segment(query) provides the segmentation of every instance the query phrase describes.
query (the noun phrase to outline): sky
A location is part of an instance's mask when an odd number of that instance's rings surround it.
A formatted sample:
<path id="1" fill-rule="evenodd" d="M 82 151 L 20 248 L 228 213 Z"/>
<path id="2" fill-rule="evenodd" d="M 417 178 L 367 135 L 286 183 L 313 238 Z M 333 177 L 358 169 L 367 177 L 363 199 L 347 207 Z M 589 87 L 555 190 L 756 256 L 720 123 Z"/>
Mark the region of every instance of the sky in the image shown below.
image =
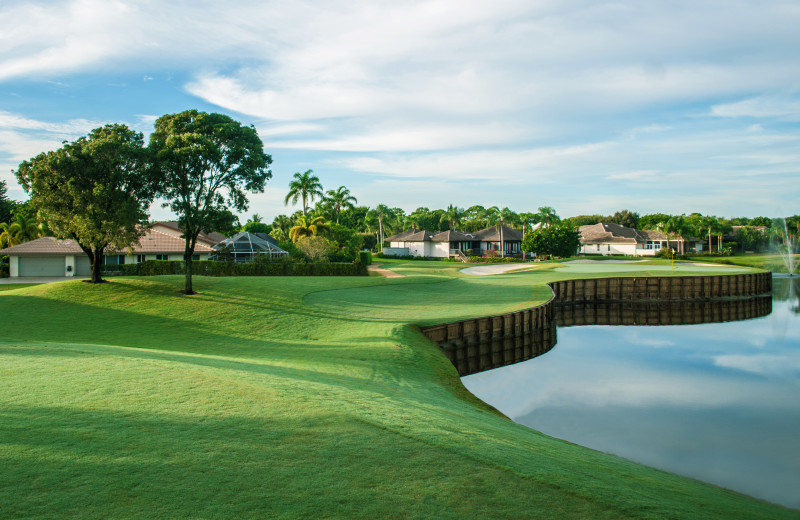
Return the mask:
<path id="1" fill-rule="evenodd" d="M 239 0 L 229 3 L 199 0 L 79 0 L 29 1 L 0 1 L 0 178 L 7 181 L 11 199 L 26 199 L 13 174 L 19 163 L 107 123 L 124 123 L 148 136 L 157 117 L 190 109 L 223 113 L 256 128 L 272 161 L 273 176 L 263 194 L 253 194 L 241 221 L 256 212 L 267 220 L 299 209 L 283 204 L 293 173 L 313 169 L 326 190 L 345 185 L 363 206 L 382 204 L 407 210 L 475 205 L 507 207 L 519 212 L 552 205 L 561 216 L 629 211 L 776 217 L 800 212 L 800 1 L 690 1 L 496 0 L 279 2 Z M 154 204 L 153 218 L 169 218 L 169 211 Z"/>

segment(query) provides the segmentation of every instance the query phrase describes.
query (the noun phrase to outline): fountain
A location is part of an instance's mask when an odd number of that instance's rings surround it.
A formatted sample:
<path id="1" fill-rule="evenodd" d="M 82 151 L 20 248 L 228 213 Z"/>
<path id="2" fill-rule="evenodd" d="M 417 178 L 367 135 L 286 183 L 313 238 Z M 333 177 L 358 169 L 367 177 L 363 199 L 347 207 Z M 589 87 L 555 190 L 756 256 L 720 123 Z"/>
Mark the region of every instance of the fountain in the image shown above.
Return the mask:
<path id="1" fill-rule="evenodd" d="M 787 223 L 785 218 L 783 219 L 784 233 L 784 243 L 785 253 L 783 248 L 779 248 L 778 251 L 782 258 L 787 269 L 788 275 L 790 277 L 794 276 L 795 269 L 794 246 L 791 236 L 789 232 Z"/>

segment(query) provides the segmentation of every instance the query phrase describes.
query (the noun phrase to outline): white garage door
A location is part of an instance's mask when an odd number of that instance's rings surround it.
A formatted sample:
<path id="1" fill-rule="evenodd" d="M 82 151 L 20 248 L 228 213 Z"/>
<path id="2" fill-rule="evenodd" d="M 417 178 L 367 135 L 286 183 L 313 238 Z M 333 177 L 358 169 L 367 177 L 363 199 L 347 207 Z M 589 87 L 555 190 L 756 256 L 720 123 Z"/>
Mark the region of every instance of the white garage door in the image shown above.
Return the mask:
<path id="1" fill-rule="evenodd" d="M 91 276 L 91 266 L 90 261 L 88 257 L 84 255 L 80 256 L 76 256 L 76 276 Z"/>
<path id="2" fill-rule="evenodd" d="M 47 257 L 19 257 L 19 276 L 24 277 L 38 277 L 61 276 L 65 276 L 65 257 L 61 256 L 49 256 Z"/>

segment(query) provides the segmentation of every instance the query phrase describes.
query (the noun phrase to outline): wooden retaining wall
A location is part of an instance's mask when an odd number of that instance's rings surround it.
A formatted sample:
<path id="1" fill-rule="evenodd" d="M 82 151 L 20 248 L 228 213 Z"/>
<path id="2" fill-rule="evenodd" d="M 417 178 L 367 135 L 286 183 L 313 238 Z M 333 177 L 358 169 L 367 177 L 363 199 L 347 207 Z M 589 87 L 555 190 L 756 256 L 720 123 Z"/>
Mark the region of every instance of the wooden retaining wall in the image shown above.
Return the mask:
<path id="1" fill-rule="evenodd" d="M 569 303 L 583 301 L 646 300 L 683 300 L 749 296 L 770 293 L 772 285 L 771 272 L 735 275 L 668 277 L 624 277 L 568 280 L 549 283 L 554 293 L 556 303 Z"/>
<path id="2" fill-rule="evenodd" d="M 553 296 L 548 302 L 535 307 L 501 315 L 465 320 L 421 328 L 422 333 L 436 343 L 456 367 L 461 376 L 529 359 L 548 351 L 555 345 L 556 319 L 561 326 L 586 324 L 657 325 L 718 322 L 745 319 L 770 314 L 771 297 L 711 302 L 713 300 L 769 295 L 772 285 L 770 272 L 736 275 L 669 277 L 625 277 L 569 280 L 549 283 Z M 631 302 L 638 301 L 638 306 L 578 305 L 584 303 Z M 658 306 L 657 302 L 673 302 L 673 306 Z"/>

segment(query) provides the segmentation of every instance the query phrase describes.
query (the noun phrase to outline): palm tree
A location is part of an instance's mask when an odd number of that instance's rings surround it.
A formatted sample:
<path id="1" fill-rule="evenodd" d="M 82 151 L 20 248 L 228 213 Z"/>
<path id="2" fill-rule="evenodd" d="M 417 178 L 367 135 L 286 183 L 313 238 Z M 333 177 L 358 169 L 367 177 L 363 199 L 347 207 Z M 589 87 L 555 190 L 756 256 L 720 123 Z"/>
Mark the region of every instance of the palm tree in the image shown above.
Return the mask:
<path id="1" fill-rule="evenodd" d="M 537 219 L 544 227 L 548 227 L 553 224 L 560 222 L 560 218 L 552 207 L 547 206 L 538 208 Z"/>
<path id="2" fill-rule="evenodd" d="M 308 170 L 303 173 L 296 172 L 293 179 L 289 185 L 289 191 L 285 199 L 285 206 L 291 200 L 292 204 L 296 204 L 299 198 L 302 200 L 303 208 L 303 215 L 307 215 L 308 203 L 317 198 L 323 198 L 322 186 L 319 181 L 319 178 L 313 175 L 313 170 Z"/>
<path id="3" fill-rule="evenodd" d="M 392 217 L 393 215 L 392 210 L 387 206 L 383 204 L 378 204 L 373 210 L 369 210 L 372 217 L 377 219 L 379 228 L 379 237 L 378 235 L 379 246 L 382 251 L 384 239 L 384 220 Z"/>
<path id="4" fill-rule="evenodd" d="M 0 248 L 10 247 L 18 244 L 22 242 L 19 225 L 16 223 L 10 223 L 0 222 Z"/>
<path id="5" fill-rule="evenodd" d="M 336 224 L 339 224 L 339 214 L 342 209 L 352 209 L 357 201 L 355 197 L 351 195 L 349 190 L 345 186 L 341 186 L 335 190 L 327 190 L 327 201 L 333 208 L 336 218 Z"/>
<path id="6" fill-rule="evenodd" d="M 273 230 L 280 230 L 283 236 L 284 241 L 288 236 L 288 232 L 290 228 L 292 221 L 288 216 L 284 215 L 277 215 L 274 219 L 272 224 Z"/>
<path id="7" fill-rule="evenodd" d="M 448 221 L 450 231 L 455 231 L 462 221 L 464 214 L 464 209 L 455 206 L 450 204 L 445 212 L 446 217 Z"/>
<path id="8" fill-rule="evenodd" d="M 289 230 L 289 238 L 294 242 L 305 236 L 315 236 L 319 234 L 319 232 L 329 230 L 330 226 L 325 222 L 325 218 L 321 216 L 309 218 L 303 216 L 298 218 L 295 226 Z"/>

